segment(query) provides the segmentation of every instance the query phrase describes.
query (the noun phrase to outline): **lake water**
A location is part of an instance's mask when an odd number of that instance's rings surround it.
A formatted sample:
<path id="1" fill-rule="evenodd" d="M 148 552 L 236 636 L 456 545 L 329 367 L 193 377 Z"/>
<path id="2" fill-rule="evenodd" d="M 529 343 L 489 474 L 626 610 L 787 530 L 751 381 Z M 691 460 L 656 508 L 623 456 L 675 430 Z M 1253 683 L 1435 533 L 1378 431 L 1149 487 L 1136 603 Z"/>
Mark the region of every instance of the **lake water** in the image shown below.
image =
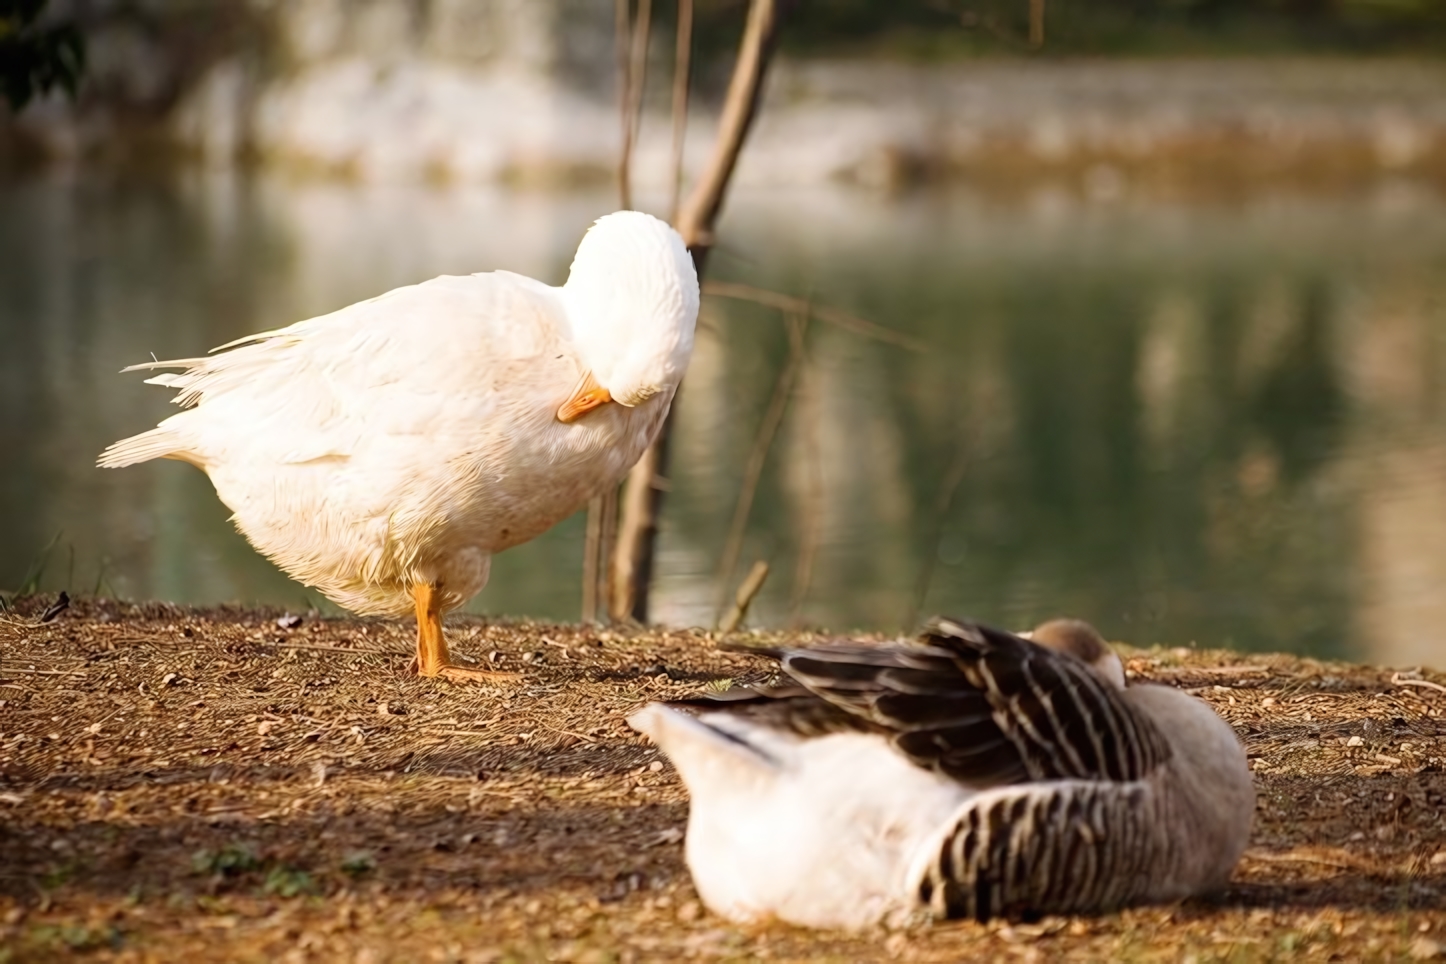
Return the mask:
<path id="1" fill-rule="evenodd" d="M 789 349 L 787 322 L 777 311 L 737 300 L 706 298 L 696 355 L 682 394 L 654 612 L 665 623 L 712 624 L 719 596 L 758 558 L 773 566 L 752 621 L 895 630 L 932 611 L 965 614 L 1015 627 L 1061 612 L 1093 619 L 1115 639 L 1295 651 L 1446 668 L 1446 200 L 1408 183 L 1385 183 L 1349 197 L 1253 195 L 1185 199 L 1137 198 L 1117 185 L 1092 195 L 1046 185 L 994 199 L 962 188 L 889 197 L 838 187 L 733 195 L 710 277 L 796 294 L 909 336 L 904 347 L 813 317 L 804 330 L 804 358 L 761 478 L 736 571 L 719 580 L 719 560 L 742 478 Z M 166 461 L 109 473 L 92 467 L 100 448 L 167 415 L 169 394 L 117 369 L 151 356 L 180 357 L 440 274 L 506 268 L 560 283 L 584 225 L 610 207 L 608 194 L 374 187 L 195 172 L 157 180 L 55 176 L 0 185 L 0 587 L 15 589 L 44 561 L 39 586 L 195 603 L 264 601 L 301 610 L 320 601 L 247 547 L 199 471 Z M 574 620 L 580 612 L 581 515 L 533 543 L 502 554 L 473 610 Z"/>

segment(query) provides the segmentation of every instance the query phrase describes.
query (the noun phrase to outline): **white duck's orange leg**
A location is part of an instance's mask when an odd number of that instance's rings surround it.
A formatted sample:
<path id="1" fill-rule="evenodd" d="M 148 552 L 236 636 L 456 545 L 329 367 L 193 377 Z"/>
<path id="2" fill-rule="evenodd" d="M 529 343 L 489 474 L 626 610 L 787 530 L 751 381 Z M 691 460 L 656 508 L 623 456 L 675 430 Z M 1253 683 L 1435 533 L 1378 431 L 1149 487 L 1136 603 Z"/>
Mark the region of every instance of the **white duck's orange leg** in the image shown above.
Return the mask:
<path id="1" fill-rule="evenodd" d="M 438 585 L 420 582 L 412 587 L 418 626 L 416 670 L 419 675 L 426 677 L 442 676 L 451 679 L 465 681 L 497 681 L 517 678 L 519 674 L 507 672 L 471 669 L 453 665 L 450 660 L 442 625 L 441 600 Z"/>

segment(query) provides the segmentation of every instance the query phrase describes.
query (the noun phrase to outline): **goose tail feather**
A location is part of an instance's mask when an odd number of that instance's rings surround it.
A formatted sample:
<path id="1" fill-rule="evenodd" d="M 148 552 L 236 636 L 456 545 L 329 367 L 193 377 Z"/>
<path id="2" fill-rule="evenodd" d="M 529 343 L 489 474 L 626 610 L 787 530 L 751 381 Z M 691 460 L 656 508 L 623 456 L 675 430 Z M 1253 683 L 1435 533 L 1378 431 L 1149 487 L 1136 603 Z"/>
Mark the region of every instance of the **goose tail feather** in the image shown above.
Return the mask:
<path id="1" fill-rule="evenodd" d="M 740 736 L 715 727 L 693 716 L 663 704 L 652 703 L 631 714 L 626 720 L 632 728 L 649 737 L 673 762 L 692 794 L 716 785 L 738 786 L 765 782 L 776 775 L 778 764 L 767 754 Z"/>

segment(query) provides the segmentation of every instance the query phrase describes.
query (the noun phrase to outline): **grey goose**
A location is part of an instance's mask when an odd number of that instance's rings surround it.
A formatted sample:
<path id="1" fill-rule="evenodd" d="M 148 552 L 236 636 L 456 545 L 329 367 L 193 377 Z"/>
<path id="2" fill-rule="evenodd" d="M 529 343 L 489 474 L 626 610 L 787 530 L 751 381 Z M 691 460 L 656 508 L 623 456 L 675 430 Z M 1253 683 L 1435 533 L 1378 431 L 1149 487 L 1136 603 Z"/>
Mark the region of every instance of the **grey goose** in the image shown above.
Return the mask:
<path id="1" fill-rule="evenodd" d="M 674 763 L 691 797 L 685 856 L 701 898 L 711 910 L 738 923 L 777 919 L 804 926 L 856 928 L 918 916 L 961 918 L 1102 912 L 1137 903 L 1170 901 L 1222 888 L 1247 844 L 1254 811 L 1254 790 L 1244 752 L 1232 729 L 1204 701 L 1164 685 L 1126 685 L 1122 663 L 1090 625 L 1058 619 L 1020 636 L 964 621 L 934 619 L 916 643 L 834 643 L 806 649 L 767 650 L 791 682 L 783 687 L 733 690 L 668 704 L 651 703 L 628 718 L 633 727 L 651 738 Z"/>

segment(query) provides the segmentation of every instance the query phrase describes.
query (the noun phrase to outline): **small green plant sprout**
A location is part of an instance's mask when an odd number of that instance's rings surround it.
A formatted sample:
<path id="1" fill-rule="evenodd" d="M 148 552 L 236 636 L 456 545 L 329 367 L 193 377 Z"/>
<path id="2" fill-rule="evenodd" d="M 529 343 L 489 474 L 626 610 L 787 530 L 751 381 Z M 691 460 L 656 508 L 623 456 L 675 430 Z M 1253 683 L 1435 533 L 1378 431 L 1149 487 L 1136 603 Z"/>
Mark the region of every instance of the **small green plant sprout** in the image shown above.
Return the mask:
<path id="1" fill-rule="evenodd" d="M 121 933 L 113 926 L 92 927 L 81 924 L 67 923 L 68 924 L 42 925 L 34 929 L 30 935 L 32 942 L 52 950 L 90 951 L 105 947 L 120 949 Z"/>
<path id="2" fill-rule="evenodd" d="M 358 877 L 375 869 L 376 861 L 372 853 L 364 850 L 350 851 L 343 859 L 340 866 L 341 870 L 352 877 Z"/>
<path id="3" fill-rule="evenodd" d="M 255 853 L 249 846 L 242 844 L 230 844 L 216 851 L 204 849 L 196 852 L 192 857 L 192 869 L 197 874 L 227 877 L 236 876 L 259 867 L 260 862 Z"/>
<path id="4" fill-rule="evenodd" d="M 309 874 L 294 867 L 283 865 L 272 868 L 268 873 L 263 886 L 265 893 L 287 898 L 316 893 L 317 887 Z"/>
<path id="5" fill-rule="evenodd" d="M 17 589 L 10 594 L 12 599 L 27 597 L 37 593 L 46 570 L 51 556 L 63 534 L 63 530 L 58 530 L 47 545 L 33 558 Z"/>
<path id="6" fill-rule="evenodd" d="M 67 861 L 58 865 L 53 865 L 41 875 L 41 887 L 47 891 L 52 891 L 60 888 L 73 879 L 80 868 L 75 861 Z"/>

